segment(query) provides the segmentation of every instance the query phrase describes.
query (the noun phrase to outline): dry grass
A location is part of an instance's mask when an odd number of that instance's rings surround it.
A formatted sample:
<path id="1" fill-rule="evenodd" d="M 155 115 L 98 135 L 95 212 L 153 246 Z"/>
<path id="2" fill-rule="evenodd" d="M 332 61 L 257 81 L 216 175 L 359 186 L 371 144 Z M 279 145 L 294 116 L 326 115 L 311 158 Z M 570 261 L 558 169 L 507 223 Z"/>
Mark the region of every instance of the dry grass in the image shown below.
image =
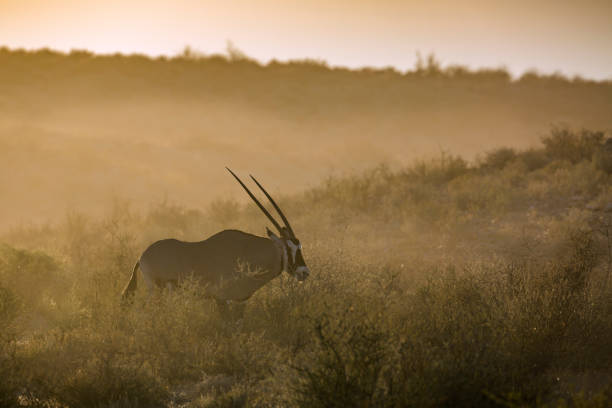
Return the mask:
<path id="1" fill-rule="evenodd" d="M 284 276 L 261 289 L 245 304 L 243 321 L 229 319 L 190 281 L 171 293 L 147 294 L 139 290 L 130 308 L 120 308 L 119 296 L 136 257 L 153 240 L 169 236 L 198 240 L 226 226 L 262 232 L 264 219 L 253 207 L 218 200 L 203 212 L 164 202 L 142 214 L 121 201 L 102 219 L 73 213 L 49 226 L 15 228 L 4 236 L 0 256 L 0 406 L 93 407 L 179 406 L 190 407 L 294 406 L 313 407 L 494 406 L 605 407 L 612 399 L 612 296 L 610 238 L 612 219 L 602 208 L 612 199 L 610 176 L 603 164 L 609 157 L 602 153 L 603 139 L 595 132 L 569 133 L 570 149 L 581 149 L 583 138 L 592 138 L 591 154 L 580 153 L 577 160 L 566 161 L 567 149 L 558 149 L 554 143 L 568 142 L 565 133 L 552 133 L 542 148 L 527 151 L 501 150 L 487 153 L 475 165 L 449 154 L 396 171 L 381 167 L 360 175 L 330 179 L 309 191 L 280 198 L 301 240 L 313 275 L 302 285 Z"/>

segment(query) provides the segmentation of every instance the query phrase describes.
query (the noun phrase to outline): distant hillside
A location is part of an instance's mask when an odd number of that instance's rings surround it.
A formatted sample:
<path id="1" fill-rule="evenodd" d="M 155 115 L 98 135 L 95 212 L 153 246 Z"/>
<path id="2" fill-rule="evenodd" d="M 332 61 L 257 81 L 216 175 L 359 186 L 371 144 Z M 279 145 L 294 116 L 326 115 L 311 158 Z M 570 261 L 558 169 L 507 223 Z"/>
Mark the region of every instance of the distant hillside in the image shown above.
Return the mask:
<path id="1" fill-rule="evenodd" d="M 612 83 L 527 74 L 514 81 L 505 70 L 470 71 L 460 67 L 440 69 L 433 60 L 408 73 L 370 69 L 354 70 L 331 68 L 320 62 L 307 61 L 261 65 L 247 58 L 214 56 L 200 57 L 187 53 L 179 57 L 153 59 L 143 56 L 101 56 L 83 52 L 64 54 L 47 50 L 29 52 L 0 48 L 0 189 L 2 197 L 1 223 L 53 217 L 71 207 L 87 212 L 103 209 L 112 197 L 128 198 L 143 206 L 166 198 L 191 206 L 199 206 L 221 195 L 240 194 L 222 169 L 227 164 L 242 173 L 256 173 L 273 191 L 292 192 L 313 184 L 332 173 L 343 173 L 371 167 L 383 161 L 396 165 L 446 150 L 473 158 L 475 154 L 503 145 L 522 148 L 534 145 L 555 125 L 602 130 L 612 130 Z"/>

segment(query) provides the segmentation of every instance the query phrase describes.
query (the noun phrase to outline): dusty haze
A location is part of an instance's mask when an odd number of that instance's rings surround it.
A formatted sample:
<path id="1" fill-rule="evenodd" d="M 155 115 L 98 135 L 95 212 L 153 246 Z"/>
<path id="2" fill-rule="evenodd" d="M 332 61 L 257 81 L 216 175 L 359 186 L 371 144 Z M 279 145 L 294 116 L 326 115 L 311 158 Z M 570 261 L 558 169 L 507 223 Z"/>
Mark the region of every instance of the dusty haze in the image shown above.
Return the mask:
<path id="1" fill-rule="evenodd" d="M 504 70 L 469 71 L 460 67 L 441 70 L 435 60 L 423 61 L 414 71 L 329 69 L 325 64 L 309 61 L 261 65 L 234 50 L 230 56 L 199 57 L 188 51 L 174 59 L 152 59 L 141 56 L 97 56 L 83 51 L 66 54 L 49 51 L 28 52 L 6 49 L 0 50 L 0 184 L 3 198 L 0 218 L 3 228 L 22 222 L 42 222 L 72 210 L 96 214 L 115 200 L 129 200 L 142 209 L 166 200 L 199 209 L 218 197 L 244 199 L 243 194 L 224 171 L 226 164 L 242 174 L 254 173 L 276 194 L 289 194 L 316 185 L 327 176 L 363 170 L 384 163 L 393 167 L 410 163 L 415 159 L 439 155 L 442 150 L 474 159 L 477 154 L 502 145 L 523 148 L 536 145 L 552 125 L 605 130 L 612 128 L 612 83 L 527 74 L 514 82 Z"/>
<path id="2" fill-rule="evenodd" d="M 0 407 L 410 407 L 604 407 L 612 402 L 612 52 L 611 0 L 559 1 L 323 0 L 0 0 Z M 173 290 L 147 291 L 141 272 L 130 279 L 136 261 L 151 243 L 166 238 L 197 242 L 229 228 L 262 236 L 269 221 L 224 168 L 228 166 L 256 189 L 247 174 L 254 174 L 278 202 L 300 241 L 311 276 L 301 283 L 282 272 L 242 303 L 215 302 L 224 293 L 179 276 Z M 268 274 L 243 276 L 254 247 L 229 244 L 223 251 L 228 266 L 235 262 L 239 279 L 222 279 L 222 288 L 230 290 Z M 190 266 L 217 274 L 202 254 Z M 119 301 L 126 283 L 136 290 L 133 298 Z M 163 263 L 190 264 L 176 252 Z"/>

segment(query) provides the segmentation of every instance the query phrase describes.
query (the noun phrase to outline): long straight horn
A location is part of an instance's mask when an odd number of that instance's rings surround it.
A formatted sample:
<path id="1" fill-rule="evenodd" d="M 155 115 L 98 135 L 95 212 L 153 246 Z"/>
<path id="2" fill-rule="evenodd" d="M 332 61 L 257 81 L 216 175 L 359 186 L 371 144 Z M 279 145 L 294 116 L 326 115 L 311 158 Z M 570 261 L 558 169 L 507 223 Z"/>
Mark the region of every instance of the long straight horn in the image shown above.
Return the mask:
<path id="1" fill-rule="evenodd" d="M 279 207 L 273 199 L 258 181 L 251 175 L 250 176 L 252 179 L 263 192 L 274 207 L 282 219 L 290 233 L 295 237 L 295 235 L 287 219 Z"/>
<path id="2" fill-rule="evenodd" d="M 232 170 L 227 167 L 226 168 L 240 184 L 252 199 L 258 206 L 261 210 L 268 218 L 277 229 L 281 235 L 282 233 L 282 228 L 278 223 L 271 215 L 267 210 L 257 199 L 250 191 L 246 186 L 238 177 Z"/>

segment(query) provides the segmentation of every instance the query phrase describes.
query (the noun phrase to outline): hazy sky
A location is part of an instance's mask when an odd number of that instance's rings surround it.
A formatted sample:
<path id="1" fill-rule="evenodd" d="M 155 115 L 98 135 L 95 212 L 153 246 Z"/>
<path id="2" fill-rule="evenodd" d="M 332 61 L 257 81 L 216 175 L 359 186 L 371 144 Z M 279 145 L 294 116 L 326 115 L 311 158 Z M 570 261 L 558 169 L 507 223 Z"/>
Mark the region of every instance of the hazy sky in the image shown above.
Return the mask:
<path id="1" fill-rule="evenodd" d="M 514 74 L 533 68 L 548 73 L 558 71 L 571 75 L 580 74 L 587 77 L 612 79 L 612 0 L 515 0 L 511 1 L 361 0 L 199 0 L 109 0 L 99 1 L 77 0 L 0 0 L 0 46 L 33 48 L 47 47 L 66 51 L 75 48 L 105 53 L 119 52 L 175 55 L 187 45 L 206 54 L 224 52 L 228 39 L 248 55 L 265 62 L 274 57 L 281 60 L 307 58 L 323 59 L 333 65 L 356 66 L 394 66 L 402 70 L 414 67 L 416 51 L 424 55 L 433 52 L 443 64 L 457 63 L 474 67 L 506 65 Z"/>

